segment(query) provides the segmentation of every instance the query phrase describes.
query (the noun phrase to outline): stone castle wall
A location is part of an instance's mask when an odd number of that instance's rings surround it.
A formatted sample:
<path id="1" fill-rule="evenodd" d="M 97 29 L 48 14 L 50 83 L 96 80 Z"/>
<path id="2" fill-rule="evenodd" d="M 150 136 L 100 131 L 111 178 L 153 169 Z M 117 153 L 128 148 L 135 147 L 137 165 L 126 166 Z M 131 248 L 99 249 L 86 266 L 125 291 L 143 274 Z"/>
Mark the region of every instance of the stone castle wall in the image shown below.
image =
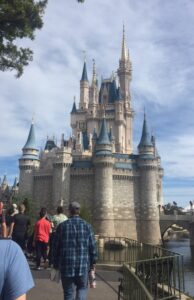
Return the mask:
<path id="1" fill-rule="evenodd" d="M 52 176 L 50 175 L 40 175 L 34 177 L 34 186 L 33 191 L 34 189 L 33 197 L 37 211 L 37 212 L 39 211 L 41 207 L 46 207 L 48 211 L 51 211 L 53 207 L 52 206 Z"/>

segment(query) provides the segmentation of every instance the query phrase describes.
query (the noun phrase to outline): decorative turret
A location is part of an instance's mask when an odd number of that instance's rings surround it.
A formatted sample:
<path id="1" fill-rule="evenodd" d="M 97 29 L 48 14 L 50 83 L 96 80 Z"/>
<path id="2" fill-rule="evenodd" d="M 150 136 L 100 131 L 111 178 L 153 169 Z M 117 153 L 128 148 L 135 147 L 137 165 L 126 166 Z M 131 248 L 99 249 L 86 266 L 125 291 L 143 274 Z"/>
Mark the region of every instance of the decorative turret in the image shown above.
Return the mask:
<path id="1" fill-rule="evenodd" d="M 21 158 L 22 159 L 38 160 L 38 150 L 36 146 L 35 135 L 35 131 L 33 122 L 32 122 L 29 133 L 26 144 L 24 146 L 22 150 L 23 152 L 23 154 Z"/>
<path id="2" fill-rule="evenodd" d="M 88 108 L 89 96 L 89 85 L 87 73 L 86 63 L 84 60 L 84 63 L 82 75 L 80 82 L 80 99 L 79 108 L 82 110 L 84 110 Z"/>
<path id="3" fill-rule="evenodd" d="M 102 155 L 111 155 L 112 153 L 112 144 L 110 140 L 107 128 L 106 120 L 104 116 L 102 123 L 100 133 L 98 138 L 96 142 L 95 151 L 95 153 L 97 156 Z"/>
<path id="4" fill-rule="evenodd" d="M 100 132 L 99 137 L 96 142 L 95 150 L 95 154 L 93 160 L 95 167 L 95 192 L 94 211 L 95 213 L 93 217 L 95 226 L 97 233 L 106 236 L 115 236 L 114 218 L 113 207 L 113 172 L 114 158 L 112 154 L 112 144 L 110 140 L 106 124 L 106 120 L 104 116 L 102 123 Z"/>
<path id="5" fill-rule="evenodd" d="M 138 146 L 139 154 L 142 155 L 150 155 L 154 156 L 154 146 L 151 140 L 151 136 L 149 132 L 146 118 L 146 114 L 144 112 L 144 120 L 143 125 L 142 134 L 140 142 Z"/>
<path id="6" fill-rule="evenodd" d="M 33 122 L 32 122 L 27 140 L 27 141 L 22 150 L 23 153 L 21 158 L 19 160 L 20 175 L 19 182 L 20 182 L 19 187 L 19 193 L 23 195 L 27 195 L 31 197 L 32 197 L 33 193 L 33 176 L 34 170 L 38 168 L 40 163 L 39 160 L 39 152 L 36 145 L 35 135 L 35 131 Z"/>
<path id="7" fill-rule="evenodd" d="M 123 25 L 122 49 L 121 52 L 121 57 L 119 62 L 119 66 L 118 73 L 120 84 L 121 90 L 121 94 L 125 102 L 125 105 L 126 107 L 131 106 L 131 98 L 130 93 L 129 86 L 131 79 L 131 73 L 132 71 L 131 62 L 129 58 L 129 55 L 128 50 L 126 45 L 125 34 L 125 29 Z"/>
<path id="8" fill-rule="evenodd" d="M 74 100 L 72 109 L 71 114 L 75 114 L 77 111 L 76 107 L 75 98 Z"/>
<path id="9" fill-rule="evenodd" d="M 96 110 L 98 102 L 98 87 L 97 80 L 96 67 L 95 60 L 93 60 L 93 68 L 92 81 L 89 92 L 90 95 L 89 100 L 89 104 L 90 114 L 92 114 L 93 118 L 96 114 Z"/>
<path id="10" fill-rule="evenodd" d="M 140 204 L 139 208 L 140 222 L 140 238 L 139 236 L 140 241 L 145 242 L 151 244 L 161 244 L 161 238 L 159 220 L 159 213 L 158 206 L 159 202 L 158 195 L 158 163 L 157 159 L 154 155 L 154 148 L 148 128 L 146 119 L 146 115 L 144 113 L 144 119 L 141 139 L 138 147 L 139 153 L 138 166 L 140 173 L 140 177 L 139 181 L 140 185 Z"/>
<path id="11" fill-rule="evenodd" d="M 57 147 L 55 143 L 54 138 L 48 138 L 46 142 L 46 144 L 44 150 L 49 151 L 53 150 L 52 149 Z"/>

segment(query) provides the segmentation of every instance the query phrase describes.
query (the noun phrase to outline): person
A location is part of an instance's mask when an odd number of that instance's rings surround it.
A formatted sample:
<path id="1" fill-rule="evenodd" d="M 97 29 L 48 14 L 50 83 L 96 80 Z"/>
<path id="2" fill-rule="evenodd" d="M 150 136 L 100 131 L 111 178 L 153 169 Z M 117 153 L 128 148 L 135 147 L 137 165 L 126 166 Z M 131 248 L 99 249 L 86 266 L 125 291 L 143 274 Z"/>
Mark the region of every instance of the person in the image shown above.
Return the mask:
<path id="1" fill-rule="evenodd" d="M 27 262 L 25 257 L 20 247 L 13 241 L 9 239 L 0 239 L 0 250 L 1 254 L 0 265 L 0 300 L 26 300 L 26 293 L 34 286 L 34 282 Z"/>
<path id="2" fill-rule="evenodd" d="M 16 203 L 13 203 L 11 206 L 11 215 L 12 217 L 17 214 L 19 213 L 18 207 Z"/>
<path id="3" fill-rule="evenodd" d="M 66 220 L 67 220 L 67 216 L 64 214 L 64 210 L 62 206 L 58 206 L 56 212 L 56 214 L 52 216 L 51 220 L 52 228 L 52 232 L 50 236 L 49 249 L 48 260 L 49 258 L 49 266 L 51 266 L 52 262 L 52 250 L 53 242 L 55 238 L 55 236 L 56 230 L 59 224 Z"/>
<path id="4" fill-rule="evenodd" d="M 67 220 L 67 216 L 64 214 L 64 210 L 62 206 L 58 206 L 56 212 L 58 213 L 52 217 L 53 231 L 54 233 L 56 230 L 56 229 L 60 223 L 61 223 L 66 220 Z"/>
<path id="5" fill-rule="evenodd" d="M 47 215 L 47 211 L 46 208 L 41 208 L 40 214 L 40 218 L 35 224 L 34 235 L 33 242 L 33 246 L 35 246 L 36 250 L 36 269 L 39 270 L 41 269 L 40 265 L 41 261 L 41 257 L 43 257 L 45 265 L 46 267 L 47 259 L 47 255 L 49 239 L 51 231 L 51 223 L 46 219 Z"/>
<path id="6" fill-rule="evenodd" d="M 74 299 L 74 293 L 76 287 L 76 299 L 83 300 L 87 298 L 88 279 L 88 275 L 91 269 L 95 270 L 95 266 L 97 257 L 96 244 L 94 234 L 91 225 L 87 223 L 87 222 L 80 218 L 80 204 L 77 202 L 72 202 L 69 206 L 70 218 L 60 224 L 57 228 L 56 233 L 55 240 L 53 244 L 53 267 L 60 270 L 61 274 L 61 278 L 64 294 L 64 300 L 70 300 Z"/>
<path id="7" fill-rule="evenodd" d="M 6 221 L 5 216 L 3 212 L 3 202 L 0 201 L 0 239 L 1 237 L 5 237 L 7 236 Z"/>
<path id="8" fill-rule="evenodd" d="M 10 227 L 9 233 L 9 237 L 12 237 L 12 241 L 13 239 L 24 251 L 25 249 L 28 229 L 30 225 L 30 217 L 24 214 L 25 210 L 25 208 L 24 204 L 20 204 L 19 207 L 19 213 L 14 215 Z"/>

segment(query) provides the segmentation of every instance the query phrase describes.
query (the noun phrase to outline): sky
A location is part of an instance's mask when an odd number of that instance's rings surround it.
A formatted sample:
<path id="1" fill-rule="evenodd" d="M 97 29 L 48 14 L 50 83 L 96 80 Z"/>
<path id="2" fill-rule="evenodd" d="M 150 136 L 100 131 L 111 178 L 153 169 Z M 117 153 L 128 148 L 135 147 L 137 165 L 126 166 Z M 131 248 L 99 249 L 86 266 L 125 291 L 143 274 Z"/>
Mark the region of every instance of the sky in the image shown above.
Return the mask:
<path id="1" fill-rule="evenodd" d="M 187 206 L 190 200 L 194 200 L 194 51 L 194 0 L 86 0 L 84 4 L 79 3 L 75 0 L 49 0 L 44 17 L 44 26 L 40 31 L 36 31 L 36 37 L 34 41 L 26 40 L 18 41 L 18 45 L 30 47 L 34 52 L 33 61 L 25 68 L 23 76 L 17 80 L 14 72 L 0 72 L 0 105 L 1 109 L 0 124 L 0 177 L 6 174 L 11 185 L 14 181 L 14 177 L 19 175 L 18 159 L 21 155 L 21 150 L 26 142 L 33 115 L 35 122 L 37 145 L 40 149 L 44 147 L 47 136 L 54 136 L 59 144 L 62 132 L 68 138 L 71 132 L 70 125 L 70 113 L 75 95 L 78 104 L 79 98 L 79 82 L 82 72 L 84 57 L 83 52 L 86 51 L 87 71 L 90 79 L 92 71 L 92 60 L 95 59 L 99 79 L 108 77 L 117 70 L 121 51 L 122 29 L 124 23 L 126 39 L 133 70 L 131 88 L 133 107 L 135 111 L 134 128 L 134 152 L 136 152 L 141 135 L 143 120 L 143 112 L 145 108 L 150 131 L 156 136 L 156 143 L 161 159 L 164 170 L 163 191 L 165 203 L 175 201 L 181 206 Z"/>

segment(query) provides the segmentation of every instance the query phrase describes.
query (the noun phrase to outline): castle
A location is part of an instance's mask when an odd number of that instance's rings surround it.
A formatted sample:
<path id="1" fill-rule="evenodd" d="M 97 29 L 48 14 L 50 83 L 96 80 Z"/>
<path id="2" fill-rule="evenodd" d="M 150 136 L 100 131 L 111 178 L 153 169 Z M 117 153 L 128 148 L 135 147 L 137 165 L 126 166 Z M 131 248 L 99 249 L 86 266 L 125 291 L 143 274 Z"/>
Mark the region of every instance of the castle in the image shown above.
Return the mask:
<path id="1" fill-rule="evenodd" d="M 117 72 L 118 76 L 118 85 L 114 75 L 107 79 L 103 79 L 99 88 L 96 72 L 95 62 L 93 62 L 93 73 L 91 83 L 88 79 L 86 62 L 84 62 L 82 76 L 80 82 L 80 98 L 78 108 L 74 100 L 71 115 L 71 122 L 72 134 L 70 140 L 64 140 L 64 135 L 62 135 L 60 146 L 52 139 L 47 139 L 45 148 L 40 154 L 36 146 L 34 125 L 32 122 L 27 141 L 22 150 L 23 154 L 19 160 L 20 175 L 19 180 L 19 193 L 31 197 L 38 207 L 45 206 L 51 211 L 55 210 L 58 205 L 63 205 L 66 209 L 71 201 L 78 201 L 90 211 L 95 229 L 97 234 L 112 236 L 126 237 L 152 244 L 159 244 L 161 240 L 159 221 L 159 205 L 162 205 L 162 181 L 163 171 L 157 151 L 154 137 L 150 135 L 145 114 L 144 115 L 142 134 L 138 148 L 138 154 L 133 154 L 133 123 L 134 113 L 131 102 L 130 86 L 132 69 L 129 53 L 126 43 L 124 29 L 123 31 L 121 55 Z"/>

